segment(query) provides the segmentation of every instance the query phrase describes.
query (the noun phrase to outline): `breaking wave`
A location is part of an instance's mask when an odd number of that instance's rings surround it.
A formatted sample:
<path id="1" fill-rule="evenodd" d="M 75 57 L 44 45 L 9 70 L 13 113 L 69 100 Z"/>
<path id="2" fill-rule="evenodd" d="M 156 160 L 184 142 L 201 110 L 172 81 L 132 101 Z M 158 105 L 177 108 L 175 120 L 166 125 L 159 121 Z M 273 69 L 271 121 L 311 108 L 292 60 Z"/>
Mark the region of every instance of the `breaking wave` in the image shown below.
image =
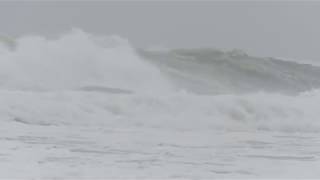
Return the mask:
<path id="1" fill-rule="evenodd" d="M 213 49 L 176 49 L 169 51 L 161 51 L 139 50 L 140 55 L 158 66 L 178 88 L 199 94 L 237 94 L 261 92 L 289 94 L 296 94 L 314 89 L 320 88 L 320 67 L 315 66 L 308 64 L 303 64 L 272 58 L 262 58 L 250 56 L 240 50 L 224 51 Z"/>
<path id="2" fill-rule="evenodd" d="M 272 59 L 250 57 L 246 54 L 238 51 L 226 52 L 215 50 L 178 50 L 159 52 L 133 49 L 126 39 L 115 36 L 108 37 L 91 35 L 80 30 L 75 30 L 56 39 L 49 39 L 37 36 L 22 37 L 15 40 L 6 39 L 0 48 L 0 117 L 3 122 L 30 125 L 74 125 L 107 123 L 114 127 L 132 125 L 137 126 L 160 127 L 188 130 L 200 129 L 251 130 L 320 132 L 320 113 L 317 108 L 320 101 L 320 93 L 316 89 L 320 87 L 320 68 L 309 65 Z"/>
<path id="3" fill-rule="evenodd" d="M 153 95 L 131 94 L 118 95 L 110 94 L 104 94 L 92 92 L 66 91 L 58 93 L 50 92 L 44 92 L 40 93 L 28 92 L 0 91 L 0 117 L 3 122 L 14 122 L 33 125 L 93 125 L 106 124 L 111 127 L 133 126 L 155 128 L 182 130 L 197 130 L 201 129 L 212 130 L 228 130 L 251 131 L 261 130 L 266 131 L 307 132 L 320 132 L 320 126 L 318 105 L 320 101 L 320 92 L 302 94 L 298 96 L 291 96 L 261 93 L 246 95 L 232 95 L 202 96 L 190 94 Z"/>

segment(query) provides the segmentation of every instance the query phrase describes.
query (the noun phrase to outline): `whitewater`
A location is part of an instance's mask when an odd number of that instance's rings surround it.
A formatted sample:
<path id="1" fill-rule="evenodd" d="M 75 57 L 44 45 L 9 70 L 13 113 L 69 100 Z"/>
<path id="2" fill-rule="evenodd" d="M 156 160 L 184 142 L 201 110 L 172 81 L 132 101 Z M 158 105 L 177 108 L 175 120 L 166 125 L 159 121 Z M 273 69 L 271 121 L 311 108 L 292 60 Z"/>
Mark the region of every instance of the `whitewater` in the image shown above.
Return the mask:
<path id="1" fill-rule="evenodd" d="M 196 49 L 150 50 L 134 48 L 124 37 L 95 35 L 76 29 L 55 38 L 48 38 L 40 36 L 25 36 L 14 39 L 0 39 L 0 178 L 183 178 L 193 179 L 212 178 L 319 178 L 320 160 L 320 113 L 319 109 L 320 95 L 320 67 L 310 64 L 305 64 L 273 58 L 263 58 L 253 57 L 239 50 L 225 51 L 214 49 Z"/>

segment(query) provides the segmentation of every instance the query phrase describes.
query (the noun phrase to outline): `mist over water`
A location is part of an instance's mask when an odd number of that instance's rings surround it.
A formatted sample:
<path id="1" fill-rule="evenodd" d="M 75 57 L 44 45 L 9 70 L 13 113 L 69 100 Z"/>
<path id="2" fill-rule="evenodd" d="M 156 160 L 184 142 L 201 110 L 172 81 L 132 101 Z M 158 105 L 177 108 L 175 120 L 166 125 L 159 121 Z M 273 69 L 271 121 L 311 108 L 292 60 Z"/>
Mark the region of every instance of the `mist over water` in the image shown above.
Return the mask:
<path id="1" fill-rule="evenodd" d="M 2 1 L 0 8 L 0 179 L 237 179 L 320 179 L 320 113 L 319 109 L 320 95 L 320 57 L 318 52 L 320 25 L 320 2 L 194 1 L 118 1 L 27 1 Z"/>

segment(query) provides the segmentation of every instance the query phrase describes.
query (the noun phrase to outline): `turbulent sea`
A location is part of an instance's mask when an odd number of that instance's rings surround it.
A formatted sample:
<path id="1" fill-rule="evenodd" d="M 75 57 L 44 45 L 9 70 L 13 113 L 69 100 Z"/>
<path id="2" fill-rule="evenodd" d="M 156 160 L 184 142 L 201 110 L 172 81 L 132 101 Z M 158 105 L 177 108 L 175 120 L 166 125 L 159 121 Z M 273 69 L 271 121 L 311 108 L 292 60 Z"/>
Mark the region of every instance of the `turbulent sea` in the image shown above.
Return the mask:
<path id="1" fill-rule="evenodd" d="M 0 39 L 0 178 L 132 178 L 136 179 L 183 178 L 192 179 L 215 178 L 320 178 L 320 123 L 319 119 L 320 85 L 320 67 L 313 65 L 287 61 L 275 58 L 263 58 L 253 57 L 239 50 L 225 51 L 214 49 L 190 49 L 156 50 L 139 49 L 132 47 L 128 41 L 118 36 L 98 36 L 86 33 L 80 30 L 74 30 L 55 39 L 50 39 L 39 36 L 27 36 L 14 39 L 4 38 Z"/>

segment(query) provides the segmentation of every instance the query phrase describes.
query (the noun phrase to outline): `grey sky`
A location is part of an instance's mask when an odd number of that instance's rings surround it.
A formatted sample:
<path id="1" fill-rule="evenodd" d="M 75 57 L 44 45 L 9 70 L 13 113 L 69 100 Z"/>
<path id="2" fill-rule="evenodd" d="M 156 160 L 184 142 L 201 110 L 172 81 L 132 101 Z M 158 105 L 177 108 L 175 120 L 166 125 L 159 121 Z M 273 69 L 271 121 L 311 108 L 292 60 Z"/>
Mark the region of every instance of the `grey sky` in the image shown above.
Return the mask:
<path id="1" fill-rule="evenodd" d="M 13 36 L 19 36 L 25 34 L 34 34 L 53 35 L 68 31 L 73 27 L 78 27 L 92 33 L 107 34 L 117 34 L 129 39 L 132 44 L 139 47 L 145 47 L 156 45 L 170 47 L 210 47 L 231 49 L 236 48 L 243 49 L 252 54 L 264 56 L 289 57 L 287 58 L 320 60 L 319 46 L 320 42 L 320 2 L 211 2 L 122 2 L 72 2 L 2 2 L 0 4 L 0 32 Z"/>

